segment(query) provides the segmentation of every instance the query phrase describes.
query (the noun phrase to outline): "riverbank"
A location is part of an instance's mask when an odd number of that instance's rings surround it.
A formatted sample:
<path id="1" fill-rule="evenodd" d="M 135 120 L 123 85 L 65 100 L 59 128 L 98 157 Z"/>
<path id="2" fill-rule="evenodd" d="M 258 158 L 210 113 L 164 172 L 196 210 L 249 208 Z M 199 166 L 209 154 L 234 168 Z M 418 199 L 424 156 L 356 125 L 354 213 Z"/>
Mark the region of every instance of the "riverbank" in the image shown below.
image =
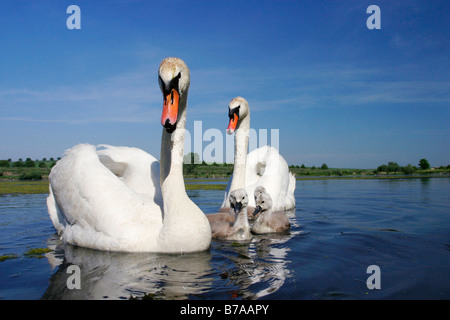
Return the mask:
<path id="1" fill-rule="evenodd" d="M 381 177 L 404 176 L 423 176 L 445 174 L 450 175 L 450 166 L 443 166 L 435 168 L 423 169 L 409 165 L 405 167 L 402 167 L 393 162 L 388 165 L 382 166 L 376 169 L 335 168 L 329 168 L 324 164 L 320 167 L 309 167 L 294 165 L 289 165 L 289 170 L 299 179 L 306 179 L 310 177 L 329 178 Z M 0 180 L 35 180 L 48 179 L 51 169 L 56 163 L 55 161 L 39 162 L 27 161 L 18 166 L 18 161 L 11 164 L 5 160 L 1 160 L 0 165 L 3 163 L 3 167 L 0 166 Z M 229 179 L 233 172 L 233 164 L 221 163 L 214 163 L 212 164 L 202 163 L 200 164 L 184 164 L 183 169 L 183 175 L 185 179 L 195 178 L 220 179 Z"/>
<path id="2" fill-rule="evenodd" d="M 49 183 L 48 179 L 45 179 L 29 181 L 23 180 L 4 179 L 0 181 L 0 195 L 11 194 L 47 194 L 49 191 Z M 362 175 L 340 176 L 299 176 L 295 179 L 299 181 L 312 180 L 338 180 L 361 179 L 406 179 L 429 178 L 450 178 L 450 174 L 446 173 L 439 173 L 437 174 L 426 174 L 404 175 Z M 228 178 L 185 178 L 185 184 L 186 190 L 225 190 L 228 182 Z"/>

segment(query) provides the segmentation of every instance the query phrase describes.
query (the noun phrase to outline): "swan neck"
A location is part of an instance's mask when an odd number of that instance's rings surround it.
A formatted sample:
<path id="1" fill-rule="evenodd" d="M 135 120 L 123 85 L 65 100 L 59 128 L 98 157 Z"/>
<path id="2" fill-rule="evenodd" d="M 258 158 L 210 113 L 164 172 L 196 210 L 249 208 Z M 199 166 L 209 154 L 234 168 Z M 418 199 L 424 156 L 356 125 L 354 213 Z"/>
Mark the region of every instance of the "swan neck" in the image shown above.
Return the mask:
<path id="1" fill-rule="evenodd" d="M 269 220 L 272 214 L 272 209 L 270 208 L 268 209 L 264 210 L 266 211 L 261 212 L 261 216 L 262 220 Z"/>
<path id="2" fill-rule="evenodd" d="M 244 208 L 243 207 L 239 213 L 238 213 L 235 221 L 234 226 L 239 228 L 240 227 L 245 227 L 249 224 L 247 216 L 247 207 Z"/>
<path id="3" fill-rule="evenodd" d="M 180 97 L 179 112 L 176 129 L 172 134 L 167 133 L 166 128 L 162 128 L 160 169 L 160 181 L 163 194 L 164 199 L 164 188 L 170 180 L 170 188 L 177 187 L 182 187 L 185 193 L 183 174 L 183 158 L 186 120 L 187 91 Z"/>
<path id="4" fill-rule="evenodd" d="M 205 250 L 210 247 L 211 235 L 210 224 L 204 214 L 193 201 L 190 200 L 186 192 L 183 176 L 183 159 L 185 132 L 187 104 L 187 90 L 180 96 L 179 109 L 176 129 L 170 134 L 163 129 L 161 144 L 160 175 L 161 190 L 163 201 L 163 224 L 157 236 L 157 240 L 160 247 L 164 252 L 176 252 L 199 251 Z"/>
<path id="5" fill-rule="evenodd" d="M 248 144 L 250 124 L 250 117 L 248 114 L 240 123 L 238 128 L 236 129 L 235 134 L 234 159 L 233 179 L 230 187 L 230 191 L 245 188 L 245 178 L 246 164 L 248 149 Z"/>

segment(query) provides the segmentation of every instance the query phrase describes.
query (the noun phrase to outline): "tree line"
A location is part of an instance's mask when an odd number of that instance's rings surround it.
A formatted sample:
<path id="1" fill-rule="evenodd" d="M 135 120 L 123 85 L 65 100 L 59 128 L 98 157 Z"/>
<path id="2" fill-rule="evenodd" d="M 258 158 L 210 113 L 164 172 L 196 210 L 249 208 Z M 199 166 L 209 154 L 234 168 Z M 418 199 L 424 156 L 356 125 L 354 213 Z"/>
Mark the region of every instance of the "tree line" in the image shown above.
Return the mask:
<path id="1" fill-rule="evenodd" d="M 406 166 L 401 166 L 395 162 L 390 162 L 381 165 L 374 169 L 330 169 L 325 162 L 320 166 L 306 167 L 303 163 L 301 166 L 297 165 L 290 165 L 289 168 L 296 176 L 323 175 L 332 175 L 340 176 L 353 175 L 404 174 L 425 173 L 424 171 L 432 169 L 427 159 L 423 158 L 419 162 L 417 166 L 410 164 Z M 22 180 L 34 180 L 39 179 L 49 174 L 50 170 L 60 158 L 56 159 L 52 158 L 33 161 L 30 157 L 25 160 L 18 159 L 18 161 L 6 160 L 0 160 L 0 176 L 8 176 Z M 207 163 L 204 161 L 200 161 L 198 154 L 192 152 L 184 156 L 184 161 L 183 172 L 186 177 L 229 177 L 233 171 L 233 163 Z M 450 165 L 445 167 L 441 166 L 435 172 L 446 172 L 450 169 Z"/>
<path id="2" fill-rule="evenodd" d="M 379 173 L 383 172 L 390 173 L 397 173 L 412 174 L 418 170 L 420 169 L 423 170 L 429 170 L 431 167 L 427 159 L 423 158 L 422 160 L 421 158 L 418 164 L 418 167 L 411 165 L 413 164 L 409 164 L 406 166 L 400 166 L 398 163 L 394 162 L 388 162 L 388 164 L 383 164 L 379 166 L 378 166 L 376 171 Z M 449 166 L 446 167 L 449 168 Z"/>
<path id="3" fill-rule="evenodd" d="M 11 159 L 5 160 L 0 160 L 0 167 L 3 168 L 33 168 L 37 167 L 42 168 L 52 168 L 60 158 L 59 157 L 56 161 L 54 158 L 49 158 L 48 161 L 46 157 L 41 160 L 35 160 L 34 162 L 31 158 L 27 158 L 24 162 L 22 158 L 19 158 L 18 161 L 12 161 Z"/>
<path id="4" fill-rule="evenodd" d="M 25 162 L 22 158 L 19 158 L 18 161 L 13 161 L 10 159 L 4 160 L 0 160 L 0 176 L 5 176 L 9 179 L 30 180 L 40 180 L 43 176 L 47 176 L 52 168 L 60 158 L 56 160 L 53 158 L 44 158 L 41 160 L 36 160 L 34 161 L 30 158 L 26 158 Z"/>
<path id="5" fill-rule="evenodd" d="M 396 162 L 388 162 L 387 164 L 383 164 L 374 169 L 329 169 L 327 164 L 323 163 L 322 166 L 318 166 L 306 167 L 303 163 L 301 166 L 295 165 L 289 165 L 290 169 L 297 174 L 303 174 L 308 175 L 313 174 L 317 175 L 320 174 L 324 175 L 328 174 L 337 175 L 344 175 L 349 173 L 358 174 L 387 174 L 391 173 L 396 174 L 413 174 L 421 170 L 421 172 L 432 169 L 427 159 L 423 158 L 419 162 L 417 166 L 410 164 L 405 166 L 401 166 Z M 442 166 L 437 169 L 443 170 L 450 170 L 450 165 L 447 166 Z"/>

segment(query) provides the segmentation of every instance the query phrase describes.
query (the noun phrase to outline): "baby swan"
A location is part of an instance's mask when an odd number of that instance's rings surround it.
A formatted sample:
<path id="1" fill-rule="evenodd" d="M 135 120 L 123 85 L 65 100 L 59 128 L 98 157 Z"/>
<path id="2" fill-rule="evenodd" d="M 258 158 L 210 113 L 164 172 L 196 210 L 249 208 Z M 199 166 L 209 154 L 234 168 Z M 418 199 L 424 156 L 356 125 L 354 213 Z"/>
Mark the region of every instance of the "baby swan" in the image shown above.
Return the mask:
<path id="1" fill-rule="evenodd" d="M 282 211 L 272 212 L 272 201 L 271 197 L 268 193 L 264 192 L 260 192 L 257 196 L 255 192 L 255 201 L 256 207 L 255 212 L 259 215 L 257 219 L 252 227 L 251 231 L 256 234 L 275 233 L 287 232 L 290 228 L 290 224 L 287 215 Z"/>
<path id="2" fill-rule="evenodd" d="M 221 208 L 220 208 L 218 213 L 208 214 L 206 216 L 208 219 L 211 225 L 220 223 L 221 222 L 225 222 L 234 223 L 235 221 L 235 214 L 233 209 L 231 208 L 223 207 Z M 254 221 L 259 215 L 258 213 L 254 214 L 255 208 L 253 207 L 248 207 L 247 205 L 247 216 L 249 221 Z M 266 191 L 266 189 L 262 186 L 257 186 L 259 187 L 255 188 L 254 193 L 255 198 L 261 193 Z"/>
<path id="3" fill-rule="evenodd" d="M 254 193 L 255 204 L 256 204 L 256 200 L 259 196 L 260 194 L 265 193 L 266 193 L 266 190 L 264 186 L 259 186 L 255 188 Z M 252 218 L 249 218 L 249 220 L 254 220 L 258 218 L 261 212 L 261 211 L 256 209 L 256 206 L 252 212 L 251 211 Z"/>
<path id="4" fill-rule="evenodd" d="M 211 222 L 212 238 L 218 239 L 231 240 L 248 240 L 252 237 L 248 220 L 247 214 L 248 196 L 245 189 L 238 189 L 231 192 L 229 197 L 230 203 L 230 213 L 235 215 L 235 219 L 234 222 L 220 221 Z"/>

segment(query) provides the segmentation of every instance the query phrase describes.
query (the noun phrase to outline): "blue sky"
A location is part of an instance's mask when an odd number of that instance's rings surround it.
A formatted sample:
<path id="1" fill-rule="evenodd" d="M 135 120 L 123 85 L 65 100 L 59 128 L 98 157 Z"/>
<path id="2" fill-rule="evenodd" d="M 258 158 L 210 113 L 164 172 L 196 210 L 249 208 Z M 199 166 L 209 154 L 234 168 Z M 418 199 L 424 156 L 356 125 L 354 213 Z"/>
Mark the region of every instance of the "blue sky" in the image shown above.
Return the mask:
<path id="1" fill-rule="evenodd" d="M 443 1 L 201 1 L 49 1 L 0 1 L 0 159 L 60 157 L 65 150 L 78 143 L 125 145 L 139 147 L 159 158 L 160 147 L 162 98 L 157 81 L 157 69 L 164 56 L 181 57 L 191 69 L 191 85 L 189 94 L 187 127 L 192 133 L 194 121 L 202 121 L 203 130 L 216 127 L 226 134 L 228 102 L 237 95 L 249 100 L 251 111 L 251 127 L 255 129 L 279 129 L 280 152 L 290 164 L 356 168 L 374 168 L 389 161 L 417 165 L 421 158 L 427 158 L 432 166 L 450 165 L 450 52 L 449 1 Z M 81 30 L 69 30 L 66 26 L 67 6 L 77 4 L 81 10 Z M 381 8 L 381 30 L 368 30 L 366 8 L 373 3 Z M 204 148 L 211 142 L 204 141 Z"/>

